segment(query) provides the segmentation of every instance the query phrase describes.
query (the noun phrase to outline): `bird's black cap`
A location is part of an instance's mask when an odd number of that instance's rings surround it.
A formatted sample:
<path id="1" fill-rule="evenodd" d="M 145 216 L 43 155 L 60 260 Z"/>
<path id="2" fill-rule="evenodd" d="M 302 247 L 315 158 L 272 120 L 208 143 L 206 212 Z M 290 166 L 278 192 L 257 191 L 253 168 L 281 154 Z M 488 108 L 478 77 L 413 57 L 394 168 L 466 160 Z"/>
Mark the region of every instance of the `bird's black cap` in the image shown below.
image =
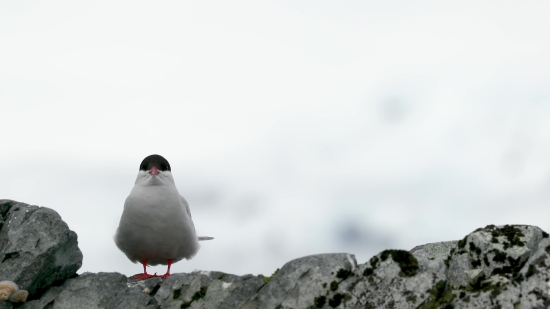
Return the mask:
<path id="1" fill-rule="evenodd" d="M 140 165 L 140 170 L 147 171 L 151 169 L 154 165 L 159 171 L 171 171 L 171 168 L 169 162 L 163 157 L 159 155 L 155 154 L 148 156 L 144 159 Z"/>

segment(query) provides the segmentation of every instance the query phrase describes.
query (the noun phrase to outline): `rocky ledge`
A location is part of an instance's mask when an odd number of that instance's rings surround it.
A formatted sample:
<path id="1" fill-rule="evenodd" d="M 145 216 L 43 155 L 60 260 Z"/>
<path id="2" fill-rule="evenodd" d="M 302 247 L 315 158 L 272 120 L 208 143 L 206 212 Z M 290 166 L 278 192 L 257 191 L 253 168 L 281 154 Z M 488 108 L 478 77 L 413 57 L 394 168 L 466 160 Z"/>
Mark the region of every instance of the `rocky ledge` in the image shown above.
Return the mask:
<path id="1" fill-rule="evenodd" d="M 550 236 L 538 227 L 522 225 L 488 226 L 476 230 L 461 240 L 428 244 L 416 247 L 411 250 L 385 250 L 362 264 L 357 264 L 354 255 L 345 253 L 326 254 L 307 256 L 288 262 L 271 276 L 251 275 L 238 276 L 217 271 L 198 271 L 191 273 L 174 274 L 165 280 L 156 278 L 140 281 L 134 281 L 118 273 L 93 273 L 75 274 L 82 264 L 82 255 L 77 245 L 77 237 L 53 210 L 8 200 L 0 200 L 0 281 L 11 280 L 30 293 L 25 303 L 0 302 L 0 308 L 49 309 L 68 308 L 186 308 L 247 309 L 376 308 L 496 308 L 505 309 L 550 308 L 549 266 L 550 262 Z"/>

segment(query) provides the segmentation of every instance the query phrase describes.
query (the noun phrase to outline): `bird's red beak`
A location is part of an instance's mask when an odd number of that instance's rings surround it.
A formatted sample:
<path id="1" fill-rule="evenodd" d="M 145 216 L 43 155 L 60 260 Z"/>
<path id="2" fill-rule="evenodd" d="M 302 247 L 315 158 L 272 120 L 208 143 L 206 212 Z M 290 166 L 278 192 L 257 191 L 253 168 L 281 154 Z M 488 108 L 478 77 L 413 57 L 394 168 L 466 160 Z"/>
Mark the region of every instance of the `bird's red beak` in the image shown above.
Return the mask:
<path id="1" fill-rule="evenodd" d="M 154 166 L 153 166 L 150 171 L 149 173 L 152 175 L 156 175 L 155 176 L 159 175 L 159 173 L 158 169 Z"/>

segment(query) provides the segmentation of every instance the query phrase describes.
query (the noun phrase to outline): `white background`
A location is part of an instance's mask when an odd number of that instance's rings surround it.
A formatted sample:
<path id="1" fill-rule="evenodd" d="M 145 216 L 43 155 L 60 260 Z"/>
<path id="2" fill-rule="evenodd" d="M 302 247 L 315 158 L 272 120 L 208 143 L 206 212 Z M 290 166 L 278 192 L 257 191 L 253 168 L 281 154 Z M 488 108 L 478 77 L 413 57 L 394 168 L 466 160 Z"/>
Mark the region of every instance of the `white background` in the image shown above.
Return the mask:
<path id="1" fill-rule="evenodd" d="M 458 239 L 486 224 L 531 224 L 550 231 L 550 35 L 549 3 L 539 1 L 281 1 L 0 1 L 0 197 L 55 209 L 78 235 L 85 262 L 80 271 L 138 273 L 141 267 L 128 261 L 112 242 L 125 199 L 133 186 L 140 162 L 146 156 L 157 152 L 169 160 L 178 189 L 189 201 L 198 233 L 217 238 L 205 243 L 195 259 L 174 264 L 173 272 L 187 272 L 197 269 L 268 275 L 286 262 L 305 255 L 340 251 L 355 253 L 360 264 L 386 248 L 408 249 L 424 243 Z M 149 271 L 165 273 L 161 265 Z"/>

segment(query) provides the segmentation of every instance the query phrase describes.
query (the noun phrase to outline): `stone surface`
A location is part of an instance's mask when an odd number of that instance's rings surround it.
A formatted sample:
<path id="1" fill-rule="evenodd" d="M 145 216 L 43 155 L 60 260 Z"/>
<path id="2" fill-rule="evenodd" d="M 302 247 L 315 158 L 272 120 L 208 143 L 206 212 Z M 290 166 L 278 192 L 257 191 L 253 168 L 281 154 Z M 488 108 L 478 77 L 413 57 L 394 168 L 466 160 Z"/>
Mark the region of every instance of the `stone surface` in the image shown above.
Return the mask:
<path id="1" fill-rule="evenodd" d="M 265 284 L 263 277 L 250 275 L 238 276 L 217 272 L 202 271 L 188 274 L 175 274 L 166 279 L 162 284 L 159 290 L 154 297 L 163 308 L 197 308 L 212 309 L 217 308 L 222 309 L 239 308 L 259 290 Z"/>
<path id="2" fill-rule="evenodd" d="M 0 280 L 27 281 L 31 287 L 43 275 L 29 276 L 15 270 L 23 268 L 40 273 L 49 270 L 55 284 L 40 282 L 48 289 L 36 288 L 29 301 L 20 305 L 0 302 L 0 308 L 46 309 L 79 308 L 109 309 L 136 308 L 158 309 L 163 308 L 246 309 L 287 309 L 342 308 L 435 309 L 466 308 L 527 309 L 550 308 L 550 236 L 537 227 L 524 225 L 487 226 L 476 230 L 461 240 L 433 243 L 415 247 L 411 251 L 399 250 L 386 250 L 359 265 L 352 254 L 343 253 L 312 255 L 293 260 L 285 264 L 270 277 L 248 275 L 238 276 L 216 271 L 197 271 L 186 274 L 174 274 L 166 279 L 133 280 L 117 273 L 107 273 L 74 275 L 77 268 L 57 267 L 52 271 L 47 263 L 39 262 L 40 267 L 27 267 L 38 261 L 44 261 L 43 254 L 58 252 L 61 261 L 82 261 L 75 258 L 76 237 L 52 210 L 0 199 L 0 257 L 11 264 L 0 264 L 0 273 L 13 274 L 14 279 L 0 276 Z M 61 246 L 53 243 L 66 243 L 71 250 L 60 250 Z M 67 242 L 53 242 L 52 239 L 61 239 Z M 53 265 L 70 265 L 65 262 Z"/>
<path id="3" fill-rule="evenodd" d="M 62 282 L 75 274 L 82 264 L 82 254 L 78 246 L 76 233 L 70 230 L 67 225 L 55 211 L 49 208 L 34 206 L 9 200 L 0 200 L 0 214 L 3 220 L 0 230 L 0 280 L 10 280 L 16 282 L 21 289 L 29 290 L 29 300 L 38 297 L 52 284 Z"/>
<path id="4" fill-rule="evenodd" d="M 357 264 L 353 255 L 343 253 L 338 254 L 327 254 L 308 256 L 288 262 L 279 271 L 275 273 L 264 287 L 242 307 L 243 309 L 268 308 L 306 308 L 313 305 L 317 297 L 325 295 L 328 286 L 329 290 L 332 282 L 339 282 L 357 269 Z"/>
<path id="5" fill-rule="evenodd" d="M 61 286 L 52 288 L 45 293 L 41 299 L 28 302 L 23 304 L 22 309 L 40 309 L 44 308 L 59 309 L 101 308 L 116 309 L 132 308 L 139 309 L 149 309 L 160 308 L 153 297 L 147 294 L 138 285 L 130 289 L 127 285 L 128 279 L 123 275 L 116 273 L 101 273 L 95 274 L 89 273 L 85 273 L 77 277 L 66 281 Z"/>
<path id="6" fill-rule="evenodd" d="M 445 260 L 448 256 L 451 250 L 457 245 L 458 241 L 448 241 L 444 242 L 430 243 L 423 245 L 417 246 L 410 250 L 411 253 L 417 257 L 424 257 L 433 260 Z"/>

